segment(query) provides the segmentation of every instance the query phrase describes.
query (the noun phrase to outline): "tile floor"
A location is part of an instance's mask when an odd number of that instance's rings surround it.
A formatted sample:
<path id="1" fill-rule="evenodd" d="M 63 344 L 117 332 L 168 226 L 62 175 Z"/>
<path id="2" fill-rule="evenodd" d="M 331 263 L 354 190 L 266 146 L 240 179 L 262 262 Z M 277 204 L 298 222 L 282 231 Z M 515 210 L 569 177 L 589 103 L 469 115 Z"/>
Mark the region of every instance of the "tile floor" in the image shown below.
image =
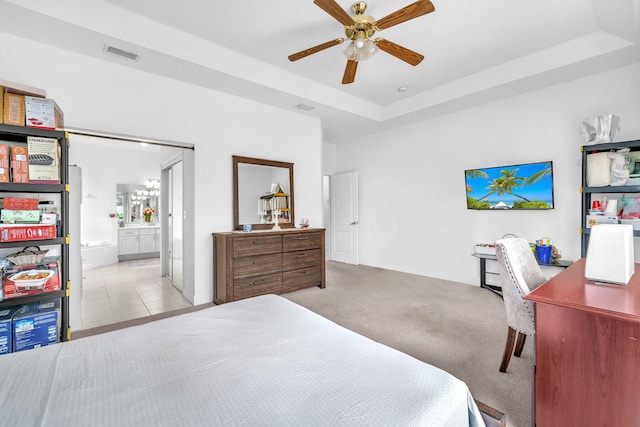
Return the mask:
<path id="1" fill-rule="evenodd" d="M 83 271 L 82 325 L 82 329 L 86 329 L 141 317 L 191 306 L 178 290 L 176 290 L 168 280 L 161 277 L 160 258 L 152 259 L 125 261 L 117 264 Z"/>

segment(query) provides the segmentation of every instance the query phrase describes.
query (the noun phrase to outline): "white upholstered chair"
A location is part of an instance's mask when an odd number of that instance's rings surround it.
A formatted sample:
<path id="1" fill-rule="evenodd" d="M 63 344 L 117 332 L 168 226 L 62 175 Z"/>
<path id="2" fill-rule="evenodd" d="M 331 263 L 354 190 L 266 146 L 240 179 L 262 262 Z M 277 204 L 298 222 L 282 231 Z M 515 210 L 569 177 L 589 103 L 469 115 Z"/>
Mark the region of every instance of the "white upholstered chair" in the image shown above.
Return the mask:
<path id="1" fill-rule="evenodd" d="M 533 336 L 535 332 L 535 323 L 533 302 L 523 299 L 530 291 L 539 286 L 547 280 L 544 276 L 527 240 L 519 238 L 509 238 L 496 241 L 496 254 L 499 266 L 499 271 L 508 324 L 508 332 L 507 339 L 499 372 L 506 372 L 512 353 L 518 358 L 521 354 L 527 335 Z"/>

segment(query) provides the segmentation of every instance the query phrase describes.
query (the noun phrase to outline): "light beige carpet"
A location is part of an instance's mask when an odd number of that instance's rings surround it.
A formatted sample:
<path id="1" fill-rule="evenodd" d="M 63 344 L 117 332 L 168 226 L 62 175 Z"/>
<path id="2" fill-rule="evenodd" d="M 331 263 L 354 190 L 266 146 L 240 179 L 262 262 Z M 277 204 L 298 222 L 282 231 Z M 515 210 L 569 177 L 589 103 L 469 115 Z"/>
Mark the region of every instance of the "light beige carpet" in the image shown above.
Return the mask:
<path id="1" fill-rule="evenodd" d="M 499 369 L 507 333 L 506 316 L 502 299 L 485 289 L 464 284 L 370 267 L 327 262 L 327 287 L 303 289 L 283 296 L 345 327 L 447 371 L 467 383 L 475 398 L 507 414 L 507 426 L 512 427 L 527 427 L 532 425 L 533 364 L 533 338 L 528 339 L 521 357 L 512 357 L 506 374 L 500 373 Z"/>

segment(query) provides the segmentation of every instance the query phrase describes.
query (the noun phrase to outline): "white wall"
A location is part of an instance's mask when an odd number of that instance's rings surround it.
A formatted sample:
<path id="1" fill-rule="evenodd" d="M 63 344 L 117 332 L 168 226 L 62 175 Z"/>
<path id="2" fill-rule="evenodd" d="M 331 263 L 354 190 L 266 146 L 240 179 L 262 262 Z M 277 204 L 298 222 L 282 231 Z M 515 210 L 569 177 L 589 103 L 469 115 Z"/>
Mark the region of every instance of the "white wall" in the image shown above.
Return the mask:
<path id="1" fill-rule="evenodd" d="M 205 303 L 213 300 L 212 231 L 231 231 L 233 224 L 232 199 L 232 154 L 283 161 L 294 163 L 296 215 L 310 219 L 312 224 L 321 224 L 321 128 L 319 120 L 304 115 L 275 108 L 139 71 L 110 62 L 86 57 L 5 34 L 0 34 L 2 53 L 0 60 L 0 78 L 46 89 L 49 97 L 54 98 L 65 112 L 65 122 L 68 126 L 195 143 L 195 218 L 186 218 L 194 222 L 195 304 Z"/>
<path id="2" fill-rule="evenodd" d="M 578 130 L 580 122 L 587 117 L 612 113 L 620 116 L 622 125 L 616 141 L 640 139 L 640 63 L 627 67 L 454 113 L 435 117 L 415 125 L 392 130 L 349 143 L 337 144 L 337 172 L 359 171 L 360 236 L 359 257 L 361 264 L 380 267 L 473 284 L 479 283 L 479 261 L 470 255 L 476 243 L 493 242 L 508 232 L 532 241 L 543 236 L 551 237 L 564 258 L 574 260 L 580 258 L 580 198 L 581 172 L 579 147 L 585 143 Z M 466 209 L 464 170 L 469 169 L 550 160 L 554 163 L 555 209 L 548 211 L 475 211 Z"/>
<path id="3" fill-rule="evenodd" d="M 337 169 L 337 163 L 336 165 L 337 157 L 337 147 L 335 143 L 325 142 L 323 144 L 323 163 L 322 170 L 323 174 L 330 175 L 334 174 Z"/>

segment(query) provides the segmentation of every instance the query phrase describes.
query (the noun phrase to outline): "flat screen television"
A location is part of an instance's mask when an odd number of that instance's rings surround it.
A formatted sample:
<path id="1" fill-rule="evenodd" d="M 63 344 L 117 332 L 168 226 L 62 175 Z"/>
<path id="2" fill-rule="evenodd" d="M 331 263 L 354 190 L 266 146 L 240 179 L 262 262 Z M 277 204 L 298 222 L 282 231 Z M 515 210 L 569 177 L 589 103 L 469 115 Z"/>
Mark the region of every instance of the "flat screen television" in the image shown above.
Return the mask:
<path id="1" fill-rule="evenodd" d="M 543 162 L 465 170 L 465 179 L 467 202 L 467 209 L 490 210 L 554 209 L 553 180 L 553 166 L 551 161 Z"/>

